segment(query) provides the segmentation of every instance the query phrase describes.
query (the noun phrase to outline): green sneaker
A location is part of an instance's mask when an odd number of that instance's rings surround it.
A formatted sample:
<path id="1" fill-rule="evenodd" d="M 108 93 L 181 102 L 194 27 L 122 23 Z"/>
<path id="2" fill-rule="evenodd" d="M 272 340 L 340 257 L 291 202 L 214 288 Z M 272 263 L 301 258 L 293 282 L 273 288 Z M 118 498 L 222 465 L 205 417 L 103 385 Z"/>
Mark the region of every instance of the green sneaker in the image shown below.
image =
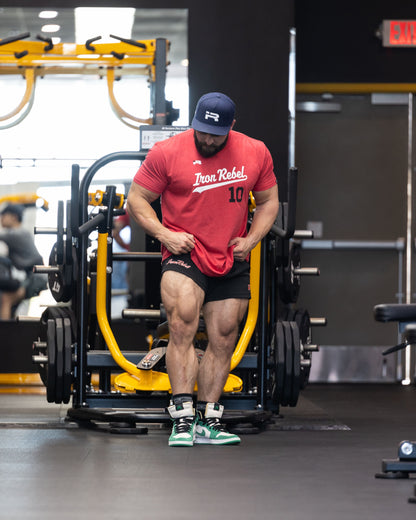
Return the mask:
<path id="1" fill-rule="evenodd" d="M 209 444 L 224 445 L 239 444 L 242 440 L 236 435 L 228 432 L 224 426 L 220 421 L 223 413 L 224 407 L 216 403 L 207 403 L 205 414 L 204 417 L 200 411 L 197 420 L 195 444 Z"/>
<path id="2" fill-rule="evenodd" d="M 193 446 L 195 438 L 195 432 L 197 419 L 195 413 L 192 402 L 185 402 L 177 405 L 172 405 L 168 407 L 168 411 L 172 419 L 173 423 L 172 433 L 171 434 L 168 442 L 169 446 L 186 447 Z"/>

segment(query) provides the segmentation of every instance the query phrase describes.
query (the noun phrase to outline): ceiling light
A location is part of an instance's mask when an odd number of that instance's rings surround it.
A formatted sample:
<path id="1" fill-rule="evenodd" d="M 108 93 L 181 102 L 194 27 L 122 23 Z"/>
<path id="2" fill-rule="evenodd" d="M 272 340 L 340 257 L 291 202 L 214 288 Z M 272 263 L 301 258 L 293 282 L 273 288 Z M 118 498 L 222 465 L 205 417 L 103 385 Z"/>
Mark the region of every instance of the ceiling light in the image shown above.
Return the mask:
<path id="1" fill-rule="evenodd" d="M 52 37 L 52 43 L 55 45 L 59 44 L 61 42 L 61 38 L 59 37 Z"/>
<path id="2" fill-rule="evenodd" d="M 85 59 L 99 59 L 100 57 L 100 55 L 98 54 L 79 54 L 77 58 L 82 60 Z"/>
<path id="3" fill-rule="evenodd" d="M 61 26 L 56 24 L 48 24 L 43 26 L 42 26 L 41 30 L 42 32 L 51 33 L 58 32 L 61 28 Z"/>
<path id="4" fill-rule="evenodd" d="M 88 39 L 99 36 L 103 37 L 96 43 L 103 43 L 114 42 L 115 40 L 109 37 L 109 33 L 124 38 L 131 38 L 135 12 L 135 8 L 97 8 L 81 7 L 75 9 L 75 35 L 76 43 L 81 44 L 85 43 Z"/>
<path id="5" fill-rule="evenodd" d="M 39 18 L 46 19 L 52 19 L 57 17 L 58 16 L 58 12 L 56 11 L 52 11 L 44 10 L 46 11 L 41 11 L 38 16 Z"/>

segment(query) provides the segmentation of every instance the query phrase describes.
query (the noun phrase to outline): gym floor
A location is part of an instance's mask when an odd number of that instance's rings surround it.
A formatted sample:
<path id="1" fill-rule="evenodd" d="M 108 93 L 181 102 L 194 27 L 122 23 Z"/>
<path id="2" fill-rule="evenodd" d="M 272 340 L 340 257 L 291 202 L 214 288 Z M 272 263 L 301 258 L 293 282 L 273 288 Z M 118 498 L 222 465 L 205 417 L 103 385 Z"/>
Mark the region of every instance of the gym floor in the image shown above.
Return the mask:
<path id="1" fill-rule="evenodd" d="M 282 418 L 277 418 L 263 433 L 242 435 L 242 445 L 225 447 L 197 446 L 190 448 L 168 448 L 169 429 L 162 425 L 150 425 L 147 435 L 112 434 L 108 432 L 81 428 L 65 420 L 67 406 L 48 404 L 44 395 L 8 393 L 0 395 L 0 519 L 96 519 L 136 518 L 173 520 L 227 518 L 231 519 L 334 520 L 349 520 L 357 518 L 380 520 L 395 518 L 415 520 L 416 504 L 407 501 L 415 495 L 415 473 L 408 479 L 376 479 L 375 474 L 382 471 L 382 459 L 396 459 L 399 441 L 416 439 L 416 391 L 414 386 L 386 385 L 367 385 L 311 384 L 302 392 L 297 408 L 282 408 Z"/>

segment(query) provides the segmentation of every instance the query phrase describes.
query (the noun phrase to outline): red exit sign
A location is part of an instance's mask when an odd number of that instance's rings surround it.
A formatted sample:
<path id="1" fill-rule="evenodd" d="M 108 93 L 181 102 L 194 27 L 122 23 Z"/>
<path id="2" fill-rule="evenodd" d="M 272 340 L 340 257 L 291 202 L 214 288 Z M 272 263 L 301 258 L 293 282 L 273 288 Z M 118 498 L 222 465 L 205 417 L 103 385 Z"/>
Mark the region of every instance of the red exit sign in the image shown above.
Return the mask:
<path id="1" fill-rule="evenodd" d="M 383 46 L 388 47 L 416 47 L 416 20 L 384 20 L 383 23 L 382 34 Z"/>

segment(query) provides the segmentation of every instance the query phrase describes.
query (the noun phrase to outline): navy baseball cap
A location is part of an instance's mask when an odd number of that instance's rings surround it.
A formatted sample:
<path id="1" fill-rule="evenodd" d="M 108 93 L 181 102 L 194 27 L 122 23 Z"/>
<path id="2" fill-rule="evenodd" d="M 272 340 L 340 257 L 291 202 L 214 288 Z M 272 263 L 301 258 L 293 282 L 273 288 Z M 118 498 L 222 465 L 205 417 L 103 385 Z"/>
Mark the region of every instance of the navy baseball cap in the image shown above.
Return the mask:
<path id="1" fill-rule="evenodd" d="M 216 92 L 206 94 L 199 99 L 192 122 L 192 128 L 198 131 L 215 135 L 226 135 L 230 130 L 234 120 L 235 110 L 235 104 L 229 97 L 224 94 Z"/>

